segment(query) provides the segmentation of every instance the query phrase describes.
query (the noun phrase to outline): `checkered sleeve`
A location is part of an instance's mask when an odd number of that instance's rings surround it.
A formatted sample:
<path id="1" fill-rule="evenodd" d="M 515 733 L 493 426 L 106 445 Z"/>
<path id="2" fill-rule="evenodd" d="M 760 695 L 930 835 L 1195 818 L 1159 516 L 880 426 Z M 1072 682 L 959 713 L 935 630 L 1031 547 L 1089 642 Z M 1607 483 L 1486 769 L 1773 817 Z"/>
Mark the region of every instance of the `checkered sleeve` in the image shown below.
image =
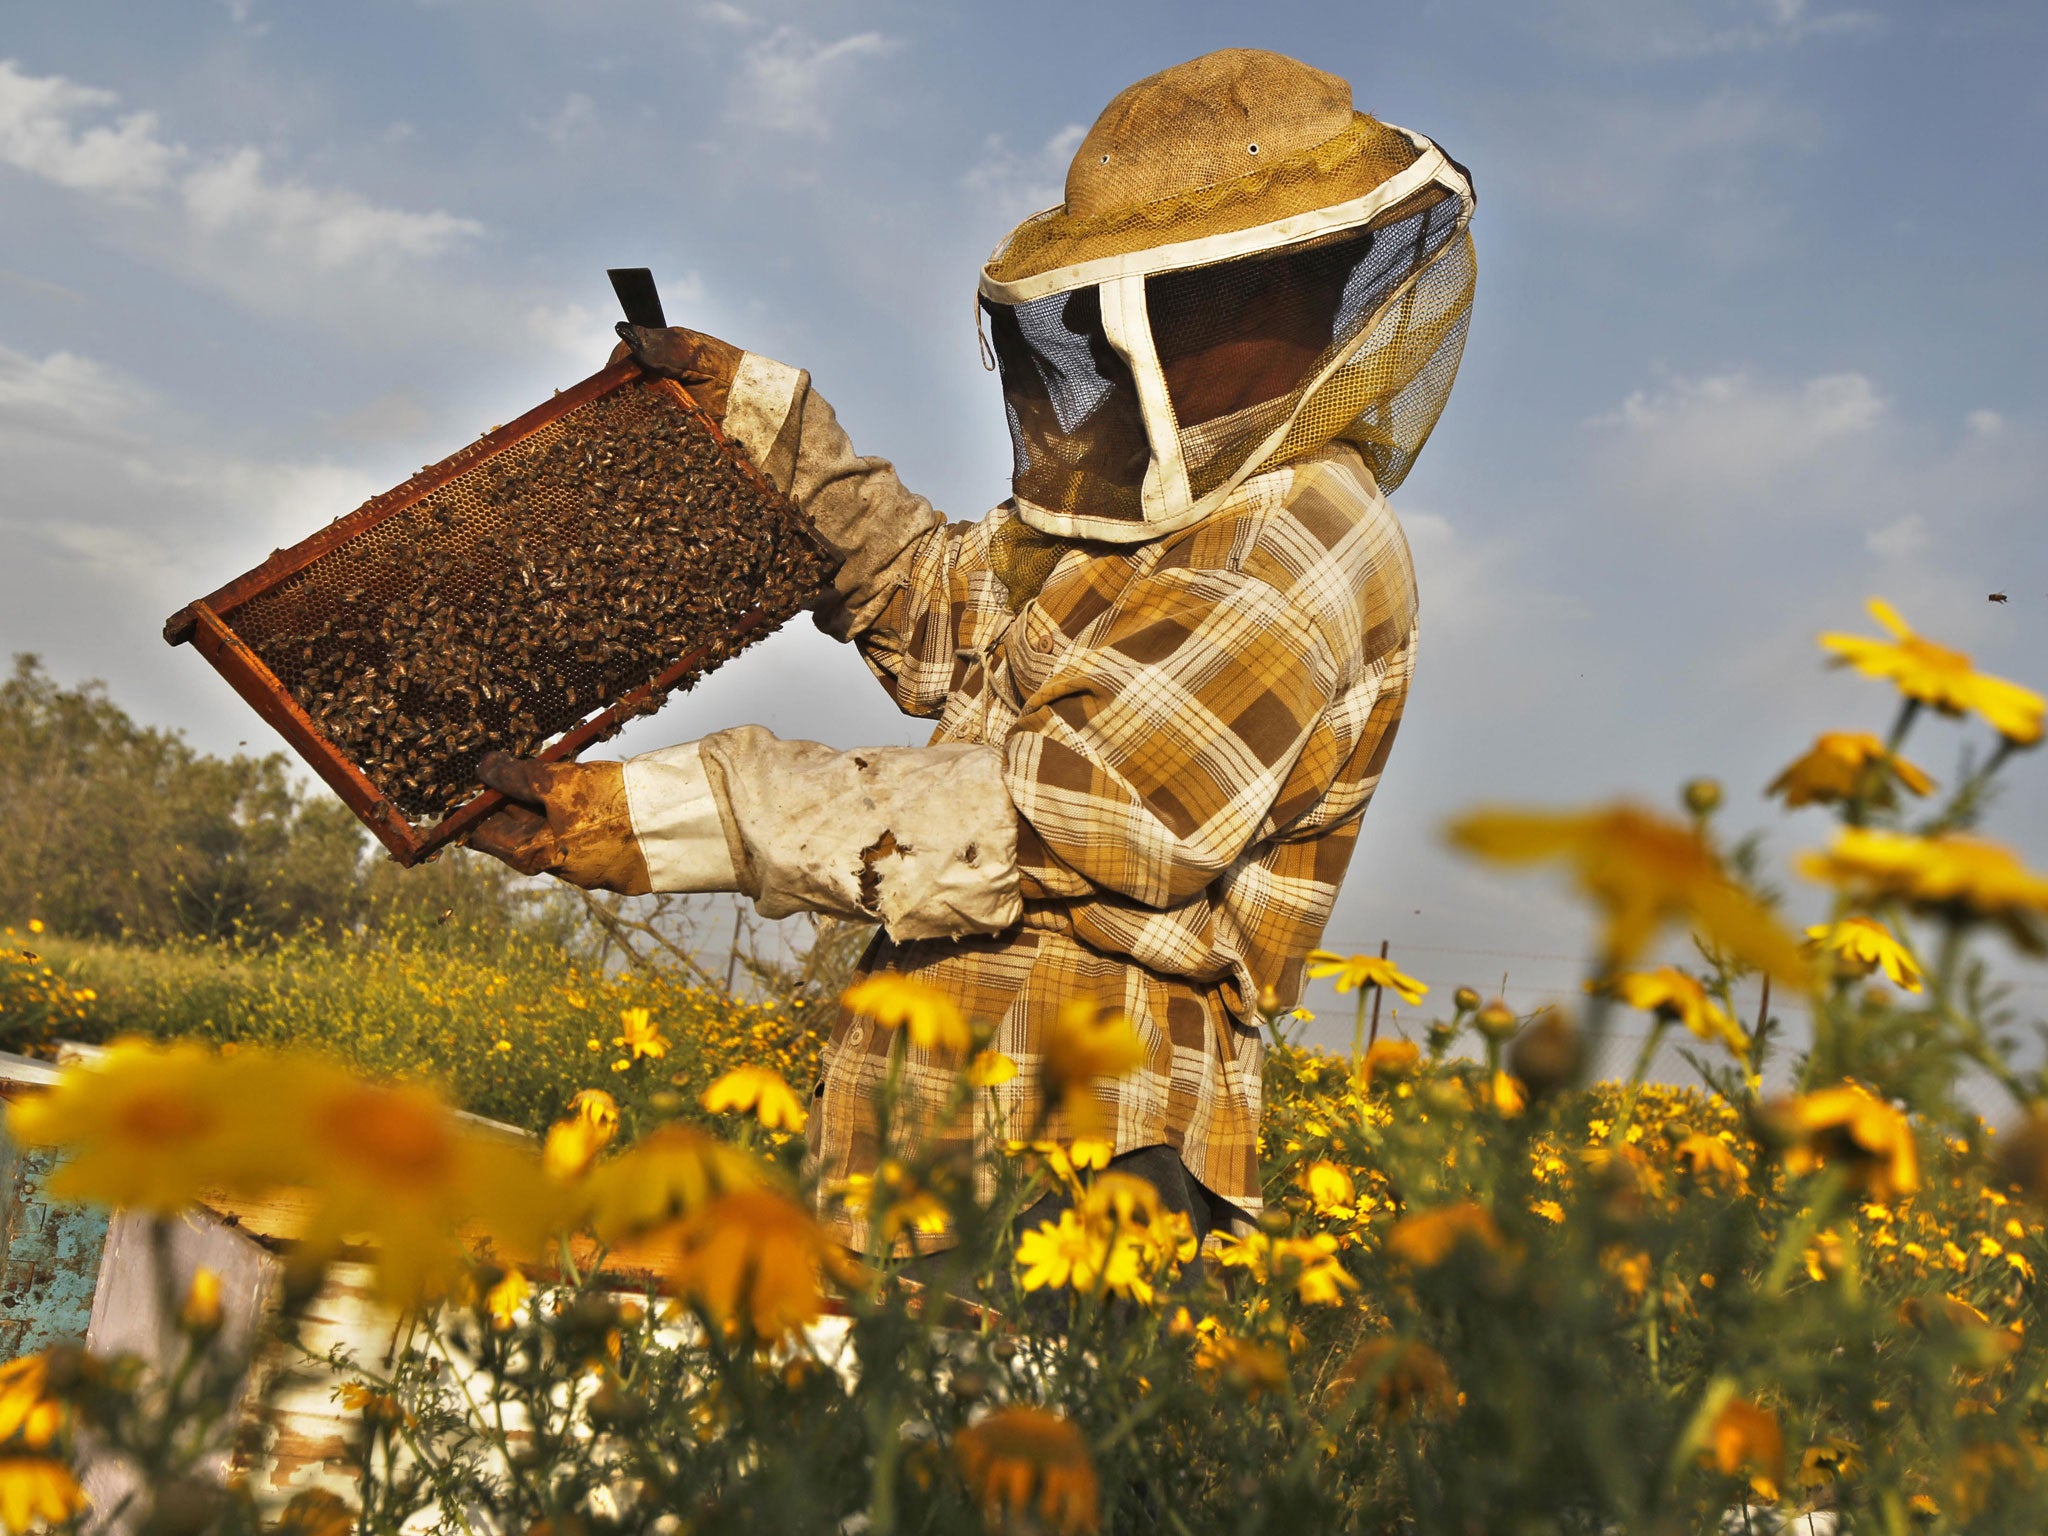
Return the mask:
<path id="1" fill-rule="evenodd" d="M 1086 644 L 1072 647 L 1029 698 L 1005 745 L 1006 782 L 1021 817 L 1018 854 L 1026 897 L 1071 898 L 1106 892 L 1156 911 L 1194 898 L 1274 827 L 1275 807 L 1287 778 L 1343 681 L 1343 670 L 1317 620 L 1289 593 L 1242 569 L 1167 566 L 1134 581 Z"/>

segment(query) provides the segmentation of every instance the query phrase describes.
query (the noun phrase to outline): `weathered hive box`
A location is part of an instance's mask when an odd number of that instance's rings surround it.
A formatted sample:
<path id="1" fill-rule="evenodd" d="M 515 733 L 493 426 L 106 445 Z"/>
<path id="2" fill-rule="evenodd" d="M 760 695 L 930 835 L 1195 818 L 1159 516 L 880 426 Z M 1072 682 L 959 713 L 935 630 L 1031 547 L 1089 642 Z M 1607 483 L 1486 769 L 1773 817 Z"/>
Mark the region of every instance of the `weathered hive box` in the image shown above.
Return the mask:
<path id="1" fill-rule="evenodd" d="M 476 761 L 489 749 L 560 760 L 608 737 L 795 615 L 828 584 L 831 566 L 801 516 L 679 385 L 622 361 L 572 387 L 181 610 L 164 626 L 167 641 L 193 645 L 347 803 L 400 862 L 410 865 L 466 832 L 503 802 L 476 781 Z"/>

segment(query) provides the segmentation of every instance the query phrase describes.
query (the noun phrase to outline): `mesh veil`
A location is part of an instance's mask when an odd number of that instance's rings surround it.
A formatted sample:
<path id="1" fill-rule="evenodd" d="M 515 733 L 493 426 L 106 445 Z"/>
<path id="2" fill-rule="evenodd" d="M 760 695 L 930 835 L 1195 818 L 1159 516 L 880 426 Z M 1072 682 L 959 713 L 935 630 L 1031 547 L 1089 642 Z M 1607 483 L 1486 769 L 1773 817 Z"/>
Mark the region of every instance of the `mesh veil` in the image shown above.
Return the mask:
<path id="1" fill-rule="evenodd" d="M 1469 323 L 1476 271 L 1467 225 L 1473 207 L 1468 178 L 1427 141 L 1361 116 L 1356 137 L 1388 195 L 1257 227 L 1084 260 L 1074 266 L 1003 283 L 989 273 L 1016 260 L 1016 235 L 983 272 L 982 297 L 1002 378 L 1015 459 L 1013 481 L 1020 518 L 1046 533 L 1133 543 L 1200 519 L 1246 477 L 1342 441 L 1356 448 L 1383 491 L 1401 484 L 1433 429 L 1455 377 Z M 1387 135 L 1408 148 L 1405 161 L 1386 146 Z"/>

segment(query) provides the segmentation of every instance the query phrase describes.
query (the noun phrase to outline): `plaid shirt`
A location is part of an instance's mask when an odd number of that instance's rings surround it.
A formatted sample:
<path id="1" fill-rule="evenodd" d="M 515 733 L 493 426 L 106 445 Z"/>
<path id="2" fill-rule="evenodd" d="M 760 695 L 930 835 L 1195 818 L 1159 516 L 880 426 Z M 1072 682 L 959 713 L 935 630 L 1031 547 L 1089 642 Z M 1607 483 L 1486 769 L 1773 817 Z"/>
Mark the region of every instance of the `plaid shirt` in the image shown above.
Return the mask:
<path id="1" fill-rule="evenodd" d="M 1020 927 L 998 937 L 896 943 L 879 936 L 861 970 L 902 972 L 950 996 L 1021 1069 L 951 1125 L 938 1124 L 958 1063 L 910 1049 L 900 1121 L 922 1139 L 967 1144 L 1024 1133 L 1039 1120 L 1039 1042 L 1062 1003 L 1088 997 L 1127 1013 L 1150 1051 L 1146 1065 L 1098 1088 L 1116 1152 L 1169 1144 L 1204 1186 L 1253 1214 L 1262 1207 L 1258 1152 L 1263 1047 L 1255 1007 L 1265 987 L 1285 1006 L 1299 997 L 1305 953 L 1319 942 L 1403 708 L 1415 653 L 1416 599 L 1410 554 L 1398 524 L 1355 452 L 1337 447 L 1251 479 L 1222 510 L 1196 526 L 1143 545 L 1069 547 L 1035 596 L 1013 612 L 990 545 L 1013 514 L 1001 507 L 977 524 L 942 524 L 908 544 L 858 621 L 842 624 L 903 711 L 939 720 L 933 741 L 987 743 L 1004 753 L 1006 783 L 1020 817 L 1018 859 L 1026 910 Z M 892 1031 L 843 1009 L 827 1048 L 811 1126 L 811 1148 L 825 1182 L 873 1169 L 881 1157 L 873 1105 L 886 1075 Z M 885 463 L 858 462 L 905 498 Z M 1046 1134 L 1067 1134 L 1056 1114 Z"/>

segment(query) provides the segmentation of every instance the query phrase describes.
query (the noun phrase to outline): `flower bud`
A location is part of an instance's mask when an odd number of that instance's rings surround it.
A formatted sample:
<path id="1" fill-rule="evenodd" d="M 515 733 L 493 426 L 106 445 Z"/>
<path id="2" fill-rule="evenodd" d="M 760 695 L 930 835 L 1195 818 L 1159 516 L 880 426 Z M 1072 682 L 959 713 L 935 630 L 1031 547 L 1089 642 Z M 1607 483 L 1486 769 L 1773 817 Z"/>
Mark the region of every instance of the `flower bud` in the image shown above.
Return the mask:
<path id="1" fill-rule="evenodd" d="M 221 1286 L 219 1277 L 211 1268 L 201 1267 L 194 1272 L 180 1312 L 179 1326 L 194 1339 L 208 1339 L 218 1332 L 222 1322 Z"/>
<path id="2" fill-rule="evenodd" d="M 2001 1141 L 1996 1158 L 1997 1177 L 2015 1187 L 2038 1204 L 2048 1207 L 2048 1113 L 2037 1112 L 2010 1131 Z"/>
<path id="3" fill-rule="evenodd" d="M 1490 1041 L 1498 1044 L 1504 1042 L 1514 1035 L 1518 1027 L 1518 1021 L 1514 1013 L 1502 1002 L 1497 1000 L 1487 1004 L 1479 1010 L 1475 1022 L 1482 1035 Z"/>
<path id="4" fill-rule="evenodd" d="M 1462 986 L 1457 989 L 1453 996 L 1454 1005 L 1460 1014 L 1476 1011 L 1481 1005 L 1481 998 L 1476 990 L 1468 986 Z"/>
<path id="5" fill-rule="evenodd" d="M 1685 808 L 1697 817 L 1708 817 L 1722 804 L 1723 791 L 1719 781 L 1709 777 L 1698 777 L 1686 782 L 1682 790 L 1682 798 Z"/>
<path id="6" fill-rule="evenodd" d="M 1525 1085 L 1532 1100 L 1541 1099 L 1576 1084 L 1584 1064 L 1583 1044 L 1573 1023 L 1559 1009 L 1545 1008 L 1513 1042 L 1508 1051 L 1508 1069 Z"/>

